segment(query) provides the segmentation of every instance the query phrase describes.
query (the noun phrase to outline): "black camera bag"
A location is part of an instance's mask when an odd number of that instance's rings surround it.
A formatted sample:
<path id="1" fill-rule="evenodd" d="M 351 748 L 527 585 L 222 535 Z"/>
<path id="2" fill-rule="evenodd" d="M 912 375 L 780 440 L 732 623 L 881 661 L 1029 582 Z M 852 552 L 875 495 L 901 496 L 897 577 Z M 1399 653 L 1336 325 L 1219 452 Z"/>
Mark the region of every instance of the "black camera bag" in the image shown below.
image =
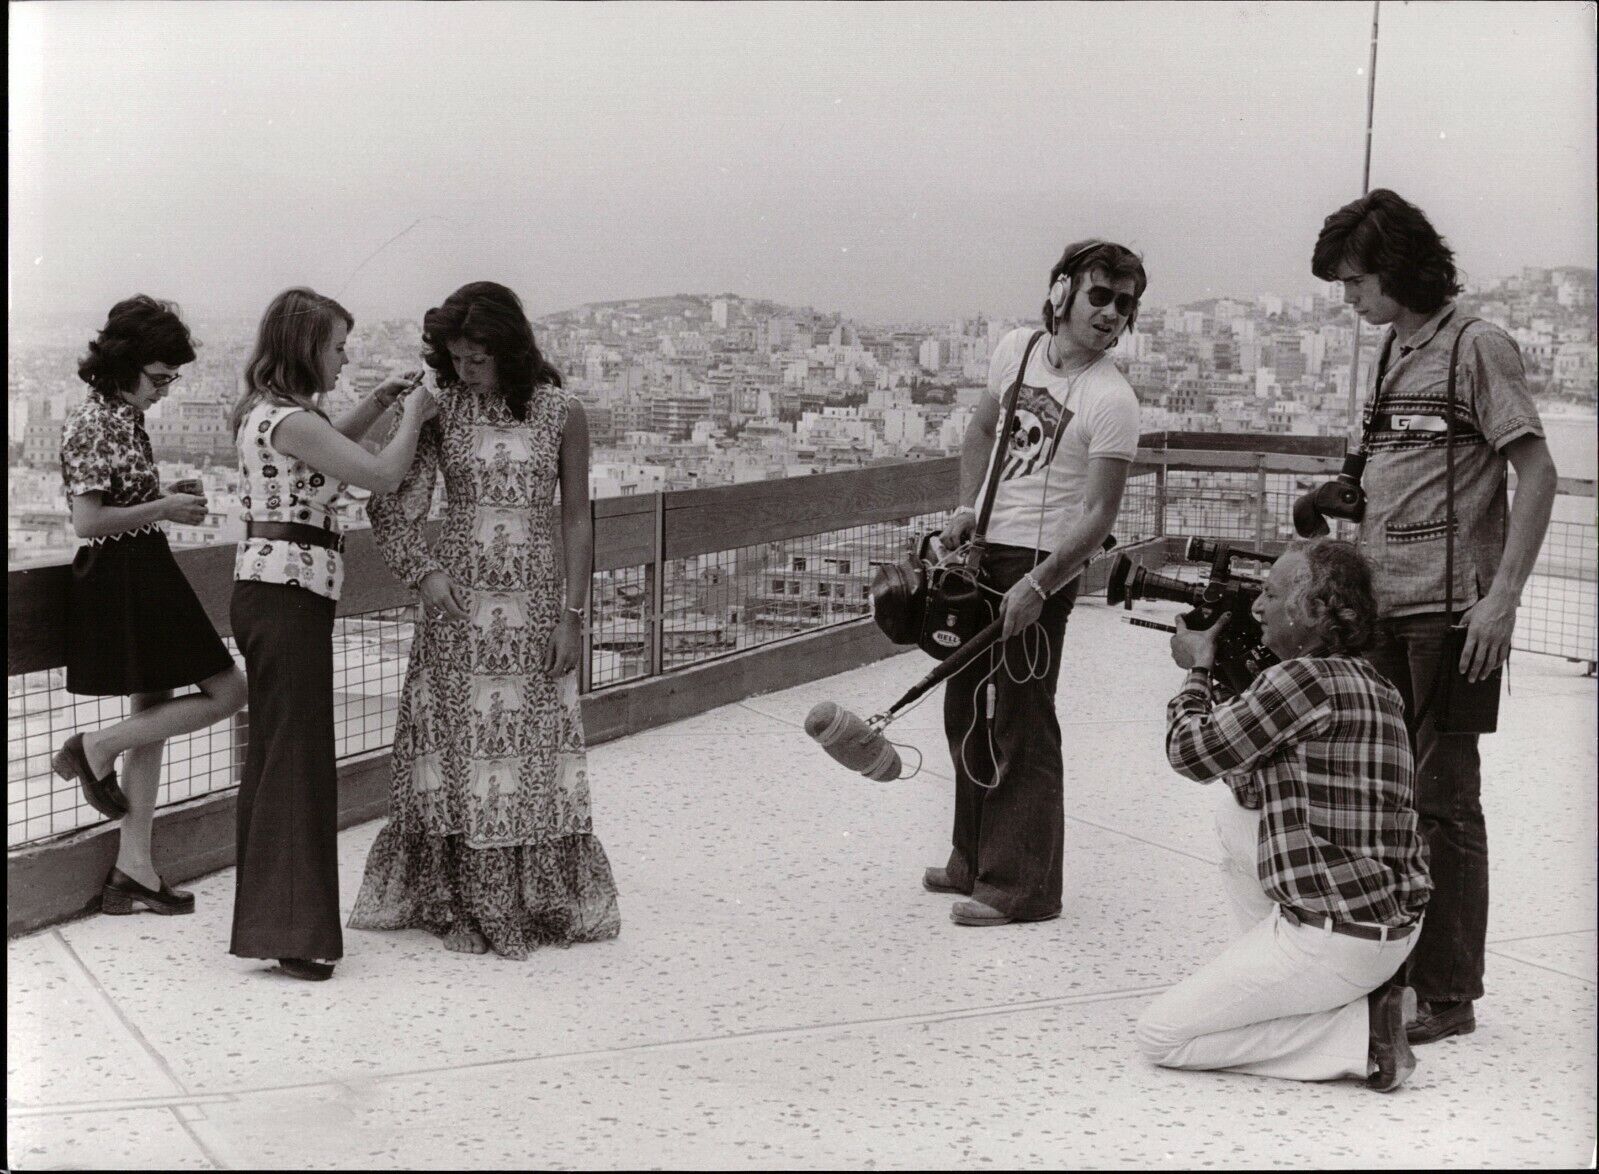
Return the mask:
<path id="1" fill-rule="evenodd" d="M 946 659 L 991 622 L 997 614 L 997 603 L 978 585 L 985 535 L 1014 420 L 1021 386 L 1031 355 L 1044 331 L 1035 331 L 1027 344 L 1016 375 L 1004 401 L 1004 418 L 991 453 L 987 483 L 964 565 L 943 567 L 933 556 L 932 543 L 941 530 L 922 534 L 902 559 L 879 567 L 870 587 L 874 621 L 894 644 L 915 644 L 935 659 Z"/>

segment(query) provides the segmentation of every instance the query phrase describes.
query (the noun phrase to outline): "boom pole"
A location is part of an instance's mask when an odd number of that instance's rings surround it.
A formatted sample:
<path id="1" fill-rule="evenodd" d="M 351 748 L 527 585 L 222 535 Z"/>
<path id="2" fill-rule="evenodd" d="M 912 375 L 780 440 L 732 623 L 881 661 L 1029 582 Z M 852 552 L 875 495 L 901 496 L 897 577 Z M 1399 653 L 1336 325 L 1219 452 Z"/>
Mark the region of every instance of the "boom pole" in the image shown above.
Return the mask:
<path id="1" fill-rule="evenodd" d="M 1363 196 L 1370 190 L 1370 176 L 1374 118 L 1375 80 L 1377 58 L 1380 4 L 1381 0 L 1374 0 L 1373 5 L 1368 73 L 1368 86 L 1364 154 L 1361 192 Z M 1348 404 L 1348 425 L 1351 444 L 1359 442 L 1359 369 L 1361 324 L 1357 316 L 1354 325 Z"/>

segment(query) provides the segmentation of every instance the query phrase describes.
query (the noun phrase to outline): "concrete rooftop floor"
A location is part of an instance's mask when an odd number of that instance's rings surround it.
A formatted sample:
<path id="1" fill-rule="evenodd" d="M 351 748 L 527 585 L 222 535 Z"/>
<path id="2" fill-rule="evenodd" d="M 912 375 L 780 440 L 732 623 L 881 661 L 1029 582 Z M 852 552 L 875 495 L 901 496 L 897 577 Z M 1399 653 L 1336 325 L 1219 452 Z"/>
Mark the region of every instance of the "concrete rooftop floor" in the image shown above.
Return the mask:
<path id="1" fill-rule="evenodd" d="M 1219 793 L 1175 777 L 1162 758 L 1163 705 L 1179 680 L 1161 634 L 1120 625 L 1117 612 L 1089 599 L 1072 617 L 1059 704 L 1068 749 L 1066 912 L 1053 922 L 974 930 L 948 922 L 949 897 L 924 893 L 918 877 L 947 854 L 950 768 L 940 740 L 938 693 L 892 728 L 928 754 L 919 778 L 883 785 L 846 773 L 805 738 L 799 723 L 816 700 L 833 699 L 865 715 L 884 708 L 932 665 L 916 652 L 591 749 L 594 818 L 620 887 L 624 931 L 615 942 L 539 952 L 526 962 L 450 954 L 425 933 L 346 932 L 346 957 L 329 984 L 302 984 L 226 953 L 232 871 L 195 882 L 199 911 L 188 919 L 91 917 L 8 943 L 8 1168 L 335 1168 L 1560 1167 L 1595 1161 L 1596 859 L 1595 683 L 1558 658 L 1518 655 L 1499 733 L 1482 741 L 1494 888 L 1486 993 L 1476 1034 L 1419 1049 L 1416 1075 L 1391 1097 L 1348 1083 L 1314 1084 L 1154 1069 L 1133 1048 L 1131 1028 L 1150 997 L 1216 953 L 1230 931 L 1217 878 L 1210 810 Z M 378 825 L 346 831 L 340 846 L 346 913 Z"/>

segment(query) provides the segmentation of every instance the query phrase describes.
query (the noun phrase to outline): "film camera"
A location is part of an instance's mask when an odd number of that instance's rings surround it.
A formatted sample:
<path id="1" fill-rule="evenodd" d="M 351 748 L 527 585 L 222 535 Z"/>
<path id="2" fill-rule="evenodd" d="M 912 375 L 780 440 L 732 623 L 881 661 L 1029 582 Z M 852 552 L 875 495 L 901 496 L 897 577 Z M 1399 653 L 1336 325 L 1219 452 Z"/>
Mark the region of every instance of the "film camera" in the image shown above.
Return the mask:
<path id="1" fill-rule="evenodd" d="M 1187 628 L 1206 630 L 1226 614 L 1231 618 L 1218 643 L 1214 676 L 1232 694 L 1242 693 L 1260 672 L 1279 660 L 1261 641 L 1262 631 L 1251 610 L 1264 585 L 1256 576 L 1235 574 L 1231 564 L 1236 559 L 1270 565 L 1274 557 L 1247 551 L 1236 551 L 1224 542 L 1208 542 L 1198 537 L 1189 539 L 1183 556 L 1186 561 L 1211 564 L 1209 581 L 1199 585 L 1157 574 L 1133 563 L 1124 553 L 1113 564 L 1107 589 L 1107 604 L 1122 604 L 1130 610 L 1134 600 L 1161 599 L 1192 605 L 1182 618 Z M 1129 623 L 1165 631 L 1174 631 L 1165 624 L 1133 618 Z"/>
<path id="2" fill-rule="evenodd" d="M 1339 475 L 1295 499 L 1292 510 L 1293 524 L 1298 535 L 1307 538 L 1323 536 L 1330 532 L 1326 518 L 1335 517 L 1359 523 L 1363 518 L 1366 506 L 1366 497 L 1360 484 L 1366 460 L 1362 452 L 1346 454 Z"/>

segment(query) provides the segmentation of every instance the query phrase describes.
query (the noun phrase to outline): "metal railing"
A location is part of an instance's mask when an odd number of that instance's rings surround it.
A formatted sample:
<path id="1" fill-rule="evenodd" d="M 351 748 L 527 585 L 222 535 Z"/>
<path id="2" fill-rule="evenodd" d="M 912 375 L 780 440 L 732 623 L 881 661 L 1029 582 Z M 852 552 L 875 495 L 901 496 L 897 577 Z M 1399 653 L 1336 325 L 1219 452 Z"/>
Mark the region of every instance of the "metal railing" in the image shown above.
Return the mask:
<path id="1" fill-rule="evenodd" d="M 867 589 L 876 564 L 899 557 L 913 537 L 941 521 L 958 491 L 958 460 L 949 459 L 785 480 L 597 501 L 591 617 L 580 672 L 584 692 L 620 686 L 869 615 Z M 16 848 L 100 822 L 101 817 L 50 771 L 50 757 L 68 732 L 113 722 L 126 714 L 125 699 L 76 697 L 64 691 L 61 648 L 63 567 L 10 573 L 8 612 L 8 847 Z M 1148 446 L 1131 471 L 1116 532 L 1123 548 L 1145 539 L 1198 534 L 1263 548 L 1292 536 L 1290 513 L 1294 496 L 1337 471 L 1336 456 Z M 347 548 L 345 590 L 335 628 L 336 728 L 341 759 L 379 751 L 390 743 L 415 620 L 411 594 L 389 577 L 367 534 L 356 532 Z M 1519 613 L 1514 647 L 1589 662 L 1595 661 L 1595 527 L 1590 521 L 1553 523 Z M 235 786 L 249 727 L 247 713 L 168 743 L 159 800 L 163 806 Z M 210 548 L 177 556 L 225 639 L 232 549 Z M 1593 482 L 1562 482 L 1562 493 L 1592 500 Z"/>

